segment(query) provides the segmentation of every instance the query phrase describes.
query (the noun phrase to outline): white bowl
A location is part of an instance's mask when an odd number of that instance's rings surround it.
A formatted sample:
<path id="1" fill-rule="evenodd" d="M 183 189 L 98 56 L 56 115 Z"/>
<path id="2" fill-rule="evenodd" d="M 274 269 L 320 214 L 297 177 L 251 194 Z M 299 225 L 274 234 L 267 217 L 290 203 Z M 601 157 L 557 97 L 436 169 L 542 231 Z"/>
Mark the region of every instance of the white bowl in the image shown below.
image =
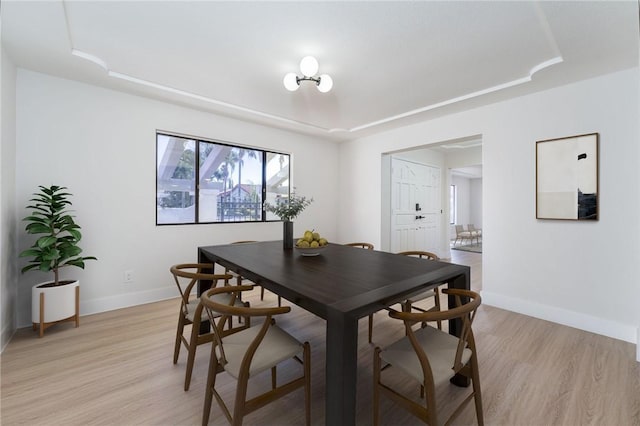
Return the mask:
<path id="1" fill-rule="evenodd" d="M 321 251 L 327 247 L 327 245 L 323 245 L 325 246 L 314 247 L 316 248 L 306 247 L 301 247 L 295 246 L 295 248 L 299 251 L 302 256 L 316 256 L 321 254 Z"/>

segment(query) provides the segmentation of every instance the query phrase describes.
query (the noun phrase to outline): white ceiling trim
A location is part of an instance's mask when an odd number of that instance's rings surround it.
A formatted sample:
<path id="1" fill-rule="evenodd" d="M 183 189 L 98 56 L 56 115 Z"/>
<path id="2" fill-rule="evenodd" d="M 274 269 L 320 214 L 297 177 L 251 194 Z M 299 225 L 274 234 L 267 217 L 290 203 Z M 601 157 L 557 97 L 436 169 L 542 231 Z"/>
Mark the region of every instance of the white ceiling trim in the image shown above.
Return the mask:
<path id="1" fill-rule="evenodd" d="M 193 93 L 149 81 L 115 71 L 109 69 L 105 61 L 94 55 L 74 49 L 71 50 L 72 55 L 88 60 L 98 65 L 105 70 L 108 76 L 124 80 L 149 87 L 201 101 L 228 108 L 256 115 L 261 117 L 279 121 L 284 123 L 296 125 L 305 127 L 309 129 L 328 131 L 328 129 L 288 119 L 278 116 L 217 100 Z"/>
<path id="2" fill-rule="evenodd" d="M 109 69 L 105 61 L 94 55 L 72 48 L 71 54 L 94 63 L 103 68 L 109 77 L 117 78 L 156 89 L 190 98 L 223 107 L 240 111 L 289 124 L 305 127 L 309 129 L 328 131 L 328 129 L 323 128 L 304 123 L 255 110 L 217 100 L 200 95 L 149 81 L 115 71 Z"/>
<path id="3" fill-rule="evenodd" d="M 534 74 L 543 69 L 559 63 L 564 62 L 562 56 L 558 56 L 541 63 L 532 68 L 527 76 L 498 85 L 454 98 L 438 103 L 427 106 L 394 116 L 353 128 L 349 130 L 351 132 L 361 130 L 378 125 L 403 118 L 452 104 L 504 89 L 526 83 L 531 81 Z"/>
<path id="4" fill-rule="evenodd" d="M 164 2 L 146 10 L 146 5 L 122 2 L 112 7 L 104 2 L 81 2 L 58 0 L 50 2 L 8 2 L 6 32 L 3 26 L 3 46 L 19 67 L 242 120 L 339 142 L 408 124 L 498 101 L 637 66 L 638 50 L 638 0 L 628 2 L 548 2 L 541 1 L 513 2 L 504 7 L 494 2 L 476 3 L 477 10 L 487 21 L 486 25 L 472 26 L 479 21 L 458 4 L 445 2 L 418 8 L 419 2 L 388 2 L 389 6 L 371 7 L 364 1 L 361 9 L 352 2 L 343 9 L 328 1 L 317 7 L 320 19 L 311 19 L 303 26 L 307 33 L 299 42 L 287 35 L 300 32 L 301 26 L 284 19 L 266 23 L 263 16 L 281 17 L 285 5 L 264 6 L 263 12 L 234 1 L 198 9 L 182 7 L 179 1 Z M 291 51 L 328 57 L 322 49 L 335 51 L 326 71 L 340 77 L 343 87 L 322 98 L 312 90 L 290 95 L 276 82 L 296 64 L 289 59 Z M 331 29 L 334 37 L 313 46 L 323 19 L 334 11 L 343 12 L 345 20 Z M 396 38 L 372 34 L 384 41 L 379 48 L 368 45 L 365 33 L 385 21 Z M 254 19 L 266 32 L 268 49 L 254 50 L 262 38 L 260 31 L 247 31 Z M 254 63 L 266 64 L 265 79 L 256 80 L 252 70 Z M 343 47 L 342 39 L 352 39 L 362 56 L 353 55 L 352 46 Z M 208 25 L 203 12 L 217 14 L 218 25 Z M 207 39 L 220 39 L 230 31 L 229 43 L 207 43 Z M 365 79 L 361 79 L 355 64 L 366 65 Z M 375 90 L 362 90 L 353 82 L 364 82 Z M 409 45 L 409 40 L 429 40 Z M 375 50 L 387 56 L 370 55 Z M 296 13 L 306 16 L 300 7 Z"/>
<path id="5" fill-rule="evenodd" d="M 94 55 L 71 48 L 71 54 L 94 63 L 104 69 L 108 76 L 121 79 L 138 84 L 212 104 L 273 120 L 310 129 L 323 131 L 327 133 L 346 132 L 351 133 L 383 124 L 456 103 L 526 83 L 531 81 L 534 74 L 541 70 L 559 63 L 563 62 L 563 58 L 559 56 L 541 63 L 532 68 L 527 76 L 498 85 L 467 94 L 400 114 L 349 129 L 341 129 L 335 128 L 329 129 L 289 119 L 218 100 L 149 81 L 115 71 L 109 69 L 105 61 Z"/>
<path id="6" fill-rule="evenodd" d="M 474 92 L 392 116 L 348 129 L 338 128 L 325 128 L 271 114 L 208 97 L 150 81 L 109 69 L 106 61 L 93 54 L 75 49 L 71 34 L 65 1 L 63 0 L 62 3 L 66 28 L 72 55 L 82 58 L 98 65 L 111 77 L 116 78 L 162 91 L 248 114 L 286 124 L 300 127 L 310 130 L 325 132 L 329 134 L 338 133 L 351 133 L 377 126 L 439 108 L 530 82 L 534 74 L 553 65 L 561 63 L 563 59 L 549 28 L 546 18 L 537 4 L 536 11 L 544 29 L 547 40 L 558 55 L 531 68 L 527 76 Z"/>

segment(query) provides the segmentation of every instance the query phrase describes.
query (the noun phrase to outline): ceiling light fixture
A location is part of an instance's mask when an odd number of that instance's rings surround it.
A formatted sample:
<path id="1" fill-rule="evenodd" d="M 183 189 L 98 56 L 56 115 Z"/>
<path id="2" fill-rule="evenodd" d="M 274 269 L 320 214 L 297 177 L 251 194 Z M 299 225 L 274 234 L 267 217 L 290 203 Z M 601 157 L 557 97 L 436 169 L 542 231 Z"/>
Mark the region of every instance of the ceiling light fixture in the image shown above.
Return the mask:
<path id="1" fill-rule="evenodd" d="M 317 60 L 311 56 L 305 56 L 300 63 L 300 69 L 304 77 L 299 77 L 293 72 L 285 75 L 283 82 L 286 89 L 290 91 L 296 91 L 299 87 L 301 81 L 311 81 L 315 82 L 317 87 L 320 92 L 325 93 L 330 91 L 333 85 L 333 80 L 329 75 L 323 74 L 317 77 L 313 77 L 318 71 L 319 66 Z"/>

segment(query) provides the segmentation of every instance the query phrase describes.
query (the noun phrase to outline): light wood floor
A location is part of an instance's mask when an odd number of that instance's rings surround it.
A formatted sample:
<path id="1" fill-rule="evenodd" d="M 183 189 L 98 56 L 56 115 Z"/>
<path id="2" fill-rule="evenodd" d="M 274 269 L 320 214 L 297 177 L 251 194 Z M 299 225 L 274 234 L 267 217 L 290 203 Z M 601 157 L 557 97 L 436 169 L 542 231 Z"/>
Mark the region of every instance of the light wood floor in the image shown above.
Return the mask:
<path id="1" fill-rule="evenodd" d="M 183 392 L 186 353 L 182 352 L 178 365 L 172 365 L 173 342 L 179 301 L 175 299 L 81 318 L 81 328 L 75 329 L 72 324 L 61 324 L 48 330 L 41 340 L 29 329 L 19 329 L 1 357 L 1 424 L 8 425 L 200 425 L 209 347 L 199 347 L 190 391 Z M 636 362 L 634 345 L 486 306 L 481 306 L 475 324 L 486 425 L 640 425 L 640 367 Z M 279 325 L 312 346 L 312 417 L 314 425 L 324 425 L 324 321 L 293 305 L 292 312 L 278 320 Z M 303 423 L 303 392 L 298 391 L 248 416 L 244 423 L 249 425 L 295 425 Z M 359 345 L 357 420 L 359 425 L 371 425 L 371 363 L 374 345 L 368 345 L 366 337 L 367 320 L 361 320 Z M 403 335 L 402 326 L 379 312 L 375 317 L 374 340 L 377 345 L 385 346 Z M 455 251 L 453 262 L 472 265 L 472 289 L 481 288 L 481 255 Z M 383 399 L 382 422 L 387 425 L 412 425 L 418 422 Z M 217 380 L 223 396 L 231 405 L 235 382 L 224 374 Z M 456 424 L 477 424 L 472 403 L 457 420 Z M 465 390 L 453 387 L 439 401 L 445 408 Z M 210 425 L 227 425 L 226 420 L 214 402 Z M 277 303 L 272 293 L 261 303 L 256 289 L 249 299 L 253 305 Z M 268 374 L 254 379 L 250 392 L 268 387 Z M 408 390 L 419 394 L 415 386 L 404 383 Z M 281 375 L 286 376 L 286 368 L 278 368 Z"/>

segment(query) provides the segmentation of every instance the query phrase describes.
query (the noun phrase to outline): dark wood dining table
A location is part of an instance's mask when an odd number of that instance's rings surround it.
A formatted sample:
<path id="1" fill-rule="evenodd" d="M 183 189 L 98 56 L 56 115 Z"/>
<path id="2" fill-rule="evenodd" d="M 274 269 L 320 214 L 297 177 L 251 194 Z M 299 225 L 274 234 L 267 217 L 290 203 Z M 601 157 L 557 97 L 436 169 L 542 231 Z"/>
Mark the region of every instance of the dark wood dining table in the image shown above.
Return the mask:
<path id="1" fill-rule="evenodd" d="M 303 256 L 298 249 L 283 249 L 282 240 L 255 243 L 208 246 L 198 248 L 199 262 L 218 264 L 233 271 L 310 312 L 326 320 L 326 425 L 356 425 L 356 398 L 358 319 L 402 301 L 411 295 L 444 283 L 450 288 L 470 289 L 470 267 L 438 261 L 431 261 L 379 251 L 369 250 L 334 244 L 330 244 L 321 250 L 321 254 L 313 257 Z M 450 322 L 449 333 L 458 335 L 461 327 L 459 323 Z M 211 283 L 201 282 L 199 286 L 199 294 L 207 290 Z M 454 304 L 453 298 L 449 298 L 449 307 Z"/>

